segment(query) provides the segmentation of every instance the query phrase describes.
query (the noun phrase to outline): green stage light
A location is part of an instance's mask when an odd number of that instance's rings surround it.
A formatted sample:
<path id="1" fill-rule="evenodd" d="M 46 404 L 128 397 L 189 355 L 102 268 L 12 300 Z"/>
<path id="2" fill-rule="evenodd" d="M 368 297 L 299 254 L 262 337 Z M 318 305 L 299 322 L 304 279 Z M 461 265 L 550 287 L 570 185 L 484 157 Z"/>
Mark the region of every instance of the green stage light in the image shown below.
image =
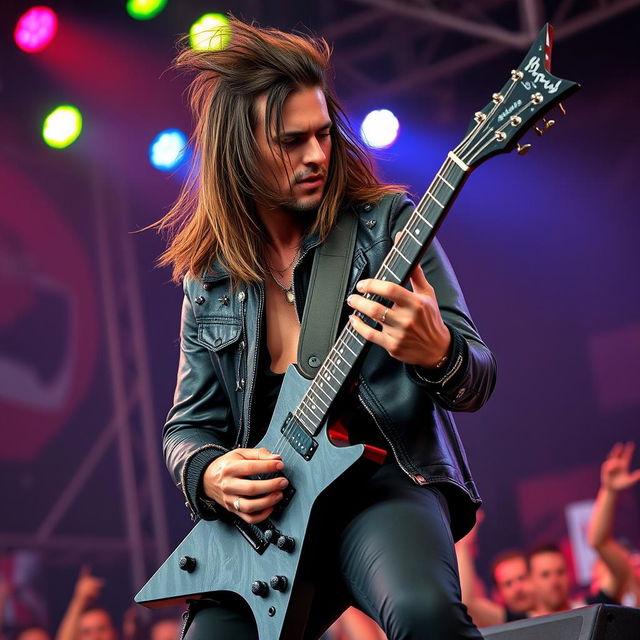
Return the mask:
<path id="1" fill-rule="evenodd" d="M 135 19 L 142 20 L 147 20 L 153 18 L 163 10 L 167 4 L 167 0 L 128 0 L 126 8 L 130 16 Z"/>
<path id="2" fill-rule="evenodd" d="M 56 148 L 65 148 L 72 144 L 78 137 L 82 129 L 82 116 L 80 112 L 76 107 L 69 105 L 63 105 L 58 107 L 45 118 L 42 135 L 45 142 L 50 146 Z"/>
<path id="3" fill-rule="evenodd" d="M 219 13 L 210 13 L 202 16 L 191 26 L 189 34 L 191 47 L 195 50 L 222 50 L 229 44 L 231 37 L 231 29 L 228 18 L 224 15 Z"/>

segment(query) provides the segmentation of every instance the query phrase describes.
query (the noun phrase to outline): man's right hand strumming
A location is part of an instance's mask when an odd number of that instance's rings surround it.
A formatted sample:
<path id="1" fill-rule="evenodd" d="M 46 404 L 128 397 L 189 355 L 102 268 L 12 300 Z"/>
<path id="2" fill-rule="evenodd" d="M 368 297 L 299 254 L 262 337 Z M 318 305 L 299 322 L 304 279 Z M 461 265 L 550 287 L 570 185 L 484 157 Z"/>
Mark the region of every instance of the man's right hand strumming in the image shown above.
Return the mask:
<path id="1" fill-rule="evenodd" d="M 283 491 L 288 484 L 288 480 L 282 477 L 260 480 L 251 479 L 247 476 L 277 473 L 283 471 L 284 465 L 279 454 L 273 454 L 265 448 L 256 449 L 240 448 L 231 451 L 217 458 L 208 465 L 203 476 L 203 487 L 205 495 L 250 524 L 255 524 L 263 521 L 271 514 L 275 506 L 283 498 Z"/>

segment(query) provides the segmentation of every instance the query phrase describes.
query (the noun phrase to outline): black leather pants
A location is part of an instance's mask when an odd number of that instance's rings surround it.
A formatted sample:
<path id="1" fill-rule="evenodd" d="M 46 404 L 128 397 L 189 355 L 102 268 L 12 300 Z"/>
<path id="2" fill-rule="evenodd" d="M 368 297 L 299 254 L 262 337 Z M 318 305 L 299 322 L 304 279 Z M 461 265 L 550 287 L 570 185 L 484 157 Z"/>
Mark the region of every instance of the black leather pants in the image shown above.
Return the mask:
<path id="1" fill-rule="evenodd" d="M 367 467 L 349 480 L 349 498 L 345 499 L 344 489 L 337 487 L 328 499 L 333 506 L 330 518 L 323 518 L 322 544 L 311 569 L 317 589 L 304 639 L 318 638 L 347 606 L 356 606 L 378 622 L 390 640 L 410 639 L 439 640 L 482 639 L 460 599 L 460 586 L 446 500 L 437 488 L 415 486 L 393 462 L 379 467 Z M 248 605 L 198 602 L 192 605 L 186 617 L 184 633 L 186 640 L 256 640 L 258 636 Z"/>

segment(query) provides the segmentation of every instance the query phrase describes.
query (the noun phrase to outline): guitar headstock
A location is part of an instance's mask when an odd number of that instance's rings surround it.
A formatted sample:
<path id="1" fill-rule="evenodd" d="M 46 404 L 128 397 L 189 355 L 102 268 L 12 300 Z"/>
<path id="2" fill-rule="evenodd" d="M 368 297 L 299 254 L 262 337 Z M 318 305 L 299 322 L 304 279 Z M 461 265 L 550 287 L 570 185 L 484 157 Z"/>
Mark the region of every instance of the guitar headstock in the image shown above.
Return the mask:
<path id="1" fill-rule="evenodd" d="M 561 101 L 580 88 L 579 84 L 556 77 L 550 73 L 551 54 L 553 37 L 553 27 L 547 23 L 542 29 L 519 67 L 511 71 L 511 77 L 498 93 L 493 94 L 492 99 L 482 110 L 477 112 L 471 122 L 465 137 L 453 153 L 469 167 L 475 167 L 493 155 L 513 150 L 521 137 L 551 109 L 558 105 L 564 114 Z M 553 120 L 545 121 L 542 129 L 536 127 L 536 132 L 540 134 L 553 124 Z M 519 152 L 525 152 L 528 147 L 522 148 L 518 145 Z"/>

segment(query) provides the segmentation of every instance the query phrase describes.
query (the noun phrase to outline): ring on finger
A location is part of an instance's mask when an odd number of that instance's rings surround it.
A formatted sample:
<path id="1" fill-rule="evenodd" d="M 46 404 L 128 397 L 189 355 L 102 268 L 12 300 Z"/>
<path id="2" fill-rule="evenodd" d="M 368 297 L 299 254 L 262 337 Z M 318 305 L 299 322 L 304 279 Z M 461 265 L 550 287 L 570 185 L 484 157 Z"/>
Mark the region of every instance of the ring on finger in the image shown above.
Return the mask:
<path id="1" fill-rule="evenodd" d="M 241 512 L 240 505 L 240 498 L 236 498 L 233 503 L 233 505 L 234 509 L 238 512 Z"/>
<path id="2" fill-rule="evenodd" d="M 385 308 L 385 309 L 381 317 L 380 318 L 380 322 L 381 324 L 385 324 L 387 313 L 389 312 L 389 308 Z"/>

